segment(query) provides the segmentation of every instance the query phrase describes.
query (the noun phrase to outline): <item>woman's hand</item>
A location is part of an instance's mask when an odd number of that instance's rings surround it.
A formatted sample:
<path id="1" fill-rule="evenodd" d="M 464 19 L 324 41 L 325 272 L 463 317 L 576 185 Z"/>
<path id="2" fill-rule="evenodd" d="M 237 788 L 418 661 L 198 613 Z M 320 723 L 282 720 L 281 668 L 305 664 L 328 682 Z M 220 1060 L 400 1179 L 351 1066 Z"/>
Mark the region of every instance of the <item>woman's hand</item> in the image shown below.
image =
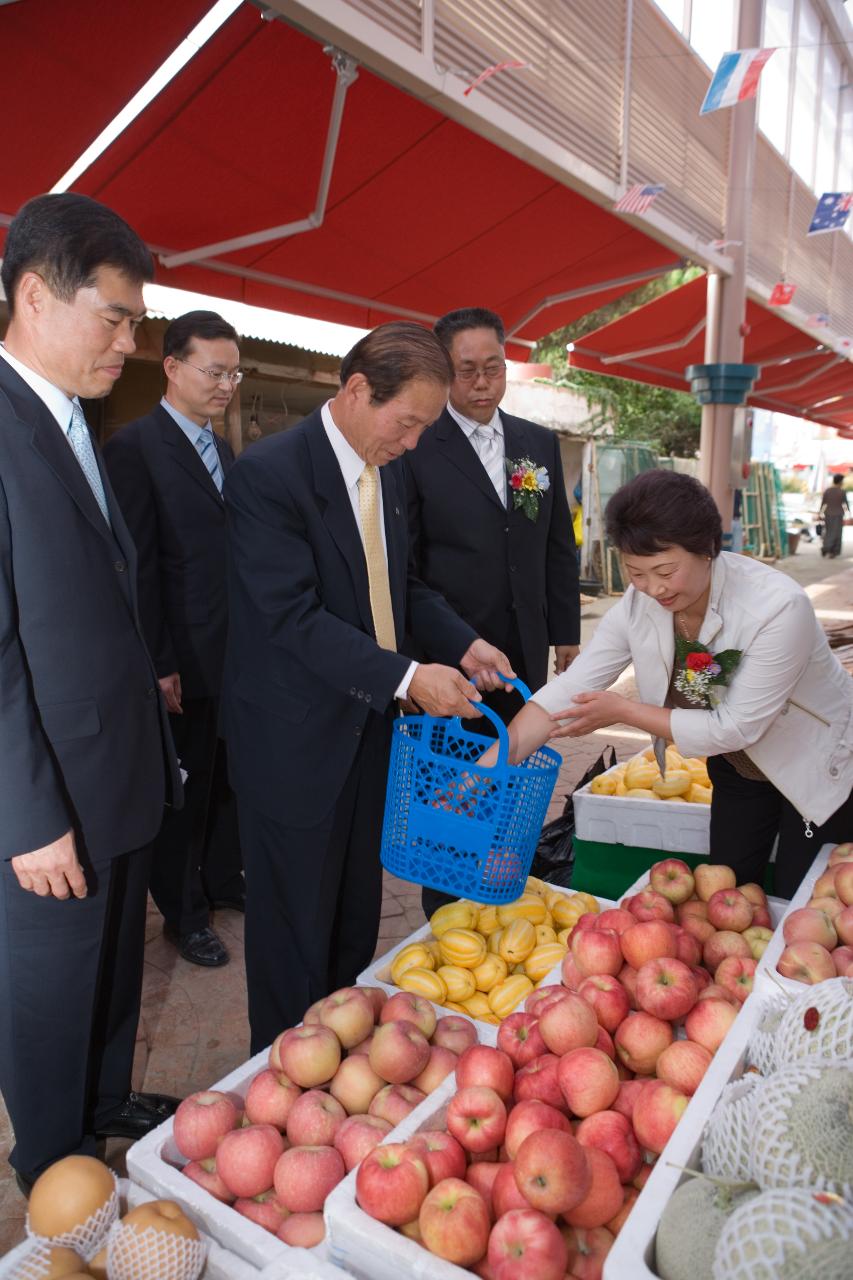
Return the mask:
<path id="1" fill-rule="evenodd" d="M 551 735 L 552 739 L 567 737 L 581 737 L 591 733 L 598 729 L 621 723 L 627 723 L 630 712 L 630 705 L 628 700 L 617 694 L 609 691 L 578 693 L 568 708 L 553 714 L 550 718 L 554 725 Z M 561 725 L 562 721 L 569 721 Z"/>

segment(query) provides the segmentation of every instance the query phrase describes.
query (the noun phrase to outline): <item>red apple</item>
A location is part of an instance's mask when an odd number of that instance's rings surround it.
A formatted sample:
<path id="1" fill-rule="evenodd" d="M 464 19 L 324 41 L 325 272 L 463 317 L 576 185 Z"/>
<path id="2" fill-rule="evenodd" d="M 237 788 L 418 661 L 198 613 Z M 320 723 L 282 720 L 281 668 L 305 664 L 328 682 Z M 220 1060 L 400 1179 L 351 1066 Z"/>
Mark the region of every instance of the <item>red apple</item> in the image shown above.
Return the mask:
<path id="1" fill-rule="evenodd" d="M 694 891 L 694 878 L 689 866 L 680 859 L 670 858 L 657 863 L 652 866 L 650 873 L 651 888 L 663 896 L 674 905 L 678 905 L 689 899 Z"/>
<path id="2" fill-rule="evenodd" d="M 744 932 L 743 936 L 748 942 L 753 960 L 760 960 L 772 937 L 772 930 L 761 926 L 753 925 Z"/>
<path id="3" fill-rule="evenodd" d="M 721 962 L 714 974 L 715 983 L 731 994 L 738 1004 L 743 1004 L 752 991 L 757 963 L 755 959 L 729 956 Z"/>
<path id="4" fill-rule="evenodd" d="M 690 968 L 697 983 L 697 990 L 700 994 L 713 984 L 712 975 L 701 965 L 697 965 Z"/>
<path id="5" fill-rule="evenodd" d="M 759 884 L 752 882 L 736 886 L 740 892 L 745 897 L 755 906 L 767 906 L 767 896 L 763 888 Z"/>
<path id="6" fill-rule="evenodd" d="M 234 1210 L 271 1233 L 275 1234 L 288 1216 L 288 1212 L 276 1197 L 275 1192 L 272 1188 L 260 1195 L 252 1198 L 241 1198 L 236 1200 L 233 1205 Z"/>
<path id="7" fill-rule="evenodd" d="M 816 881 L 812 890 L 812 897 L 826 896 L 838 898 L 839 896 L 836 880 L 836 871 L 841 869 L 837 867 L 833 867 L 826 870 Z"/>
<path id="8" fill-rule="evenodd" d="M 229 1190 L 217 1172 L 215 1159 L 211 1157 L 198 1161 L 192 1161 L 183 1166 L 181 1172 L 200 1186 L 216 1199 L 226 1204 L 232 1204 L 237 1197 Z"/>
<path id="9" fill-rule="evenodd" d="M 689 915 L 684 917 L 680 924 L 680 928 L 689 936 L 695 939 L 702 949 L 708 940 L 716 934 L 715 928 L 708 920 L 697 915 Z"/>
<path id="10" fill-rule="evenodd" d="M 730 955 L 747 959 L 751 958 L 751 952 L 748 940 L 744 938 L 743 934 L 736 931 L 724 930 L 716 933 L 704 944 L 703 953 L 703 961 L 706 968 L 713 973 L 719 966 L 723 959 Z"/>
<path id="11" fill-rule="evenodd" d="M 380 1089 L 371 1102 L 368 1111 L 368 1115 L 386 1120 L 394 1127 L 404 1120 L 427 1095 L 413 1085 L 387 1085 Z"/>
<path id="12" fill-rule="evenodd" d="M 663 957 L 644 963 L 637 972 L 637 999 L 641 1009 L 657 1018 L 674 1021 L 686 1015 L 696 1002 L 698 990 L 695 978 L 687 965 L 674 958 Z"/>
<path id="13" fill-rule="evenodd" d="M 674 1038 L 670 1023 L 645 1012 L 641 1011 L 630 1015 L 618 1028 L 615 1035 L 615 1046 L 618 1057 L 629 1069 L 643 1075 L 653 1074 L 658 1057 Z"/>
<path id="14" fill-rule="evenodd" d="M 382 988 L 374 986 L 368 986 L 362 987 L 360 986 L 356 989 L 367 995 L 371 1002 L 374 1013 L 374 1020 L 378 1022 L 382 1009 L 389 998 L 387 994 Z"/>
<path id="15" fill-rule="evenodd" d="M 559 1110 L 565 1109 L 565 1104 L 559 1084 L 557 1072 L 559 1056 L 545 1053 L 516 1072 L 513 1093 L 514 1100 L 519 1103 L 526 1100 L 539 1100 Z"/>
<path id="16" fill-rule="evenodd" d="M 278 1238 L 290 1246 L 311 1249 L 320 1244 L 325 1239 L 325 1229 L 324 1218 L 321 1212 L 314 1213 L 297 1213 L 291 1214 L 283 1221 L 276 1234 Z"/>
<path id="17" fill-rule="evenodd" d="M 623 934 L 621 938 L 622 951 L 627 964 L 638 970 L 644 964 L 651 960 L 664 957 L 676 957 L 676 941 L 674 932 L 665 921 L 657 920 L 650 920 L 637 924 Z"/>
<path id="18" fill-rule="evenodd" d="M 491 1087 L 505 1103 L 512 1095 L 514 1080 L 514 1068 L 511 1058 L 503 1050 L 486 1045 L 478 1045 L 470 1046 L 459 1058 L 455 1069 L 456 1083 L 460 1089 L 472 1086 Z"/>
<path id="19" fill-rule="evenodd" d="M 381 1078 L 391 1084 L 407 1084 L 422 1072 L 429 1061 L 430 1047 L 427 1038 L 419 1028 L 409 1021 L 396 1018 L 380 1024 L 374 1033 L 368 1056 L 370 1067 Z M 384 1007 L 383 1014 L 398 997 L 392 996 Z M 409 995 L 401 991 L 401 995 Z"/>
<path id="20" fill-rule="evenodd" d="M 370 1104 L 385 1082 L 372 1068 L 369 1061 L 369 1054 L 353 1053 L 341 1063 L 329 1086 L 332 1097 L 340 1104 L 347 1115 L 364 1114 L 368 1111 Z"/>
<path id="21" fill-rule="evenodd" d="M 675 939 L 676 945 L 676 958 L 691 968 L 699 965 L 702 959 L 703 945 L 693 936 L 680 926 L 678 926 Z"/>
<path id="22" fill-rule="evenodd" d="M 703 1046 L 690 1040 L 676 1040 L 662 1052 L 656 1064 L 656 1073 L 658 1078 L 689 1097 L 696 1091 L 712 1059 L 711 1053 Z"/>
<path id="23" fill-rule="evenodd" d="M 769 910 L 766 906 L 754 907 L 753 921 L 753 925 L 770 928 L 772 929 L 773 925 Z"/>
<path id="24" fill-rule="evenodd" d="M 753 923 L 754 905 L 741 893 L 736 889 L 724 889 L 714 892 L 708 901 L 708 921 L 719 930 L 728 930 L 741 933 Z"/>
<path id="25" fill-rule="evenodd" d="M 451 1015 L 438 1018 L 435 1029 L 431 1037 L 431 1043 L 435 1046 L 448 1049 L 459 1056 L 469 1047 L 477 1042 L 477 1030 L 473 1023 L 466 1018 L 459 1015 Z"/>
<path id="26" fill-rule="evenodd" d="M 453 1136 L 443 1130 L 422 1130 L 415 1134 L 409 1141 L 410 1148 L 419 1152 L 427 1167 L 430 1178 L 430 1183 L 433 1187 L 446 1178 L 464 1178 L 467 1164 L 465 1150 Z"/>
<path id="27" fill-rule="evenodd" d="M 853 977 L 853 947 L 847 945 L 836 947 L 831 954 L 831 956 L 837 975 L 844 977 Z"/>
<path id="28" fill-rule="evenodd" d="M 335 1134 L 334 1145 L 343 1158 L 348 1173 L 391 1132 L 392 1126 L 390 1122 L 382 1118 L 368 1115 L 353 1115 L 345 1120 Z"/>
<path id="29" fill-rule="evenodd" d="M 683 926 L 686 919 L 691 917 L 701 919 L 707 921 L 707 903 L 698 898 L 690 898 L 676 908 L 676 919 L 679 924 Z"/>
<path id="30" fill-rule="evenodd" d="M 733 1004 L 737 1003 L 732 993 L 718 984 L 712 982 L 700 991 L 697 1001 L 709 999 L 721 999 Z"/>
<path id="31" fill-rule="evenodd" d="M 282 1068 L 278 1054 L 281 1041 L 286 1033 L 283 1030 L 274 1040 L 270 1048 L 268 1059 L 268 1067 L 275 1072 L 281 1072 Z"/>
<path id="32" fill-rule="evenodd" d="M 695 867 L 693 872 L 696 891 L 699 898 L 707 903 L 715 892 L 725 889 L 734 889 L 736 885 L 736 877 L 734 871 L 730 868 L 721 864 L 700 863 Z"/>
<path id="33" fill-rule="evenodd" d="M 562 1231 L 568 1248 L 569 1268 L 568 1275 L 574 1280 L 602 1280 L 604 1266 L 608 1253 L 614 1242 L 614 1233 L 603 1227 L 589 1229 L 568 1227 Z"/>
<path id="34" fill-rule="evenodd" d="M 516 1068 L 522 1067 L 546 1052 L 546 1046 L 539 1030 L 537 1016 L 526 1012 L 515 1012 L 504 1019 L 499 1029 L 497 1037 L 497 1047 L 507 1054 Z"/>
<path id="35" fill-rule="evenodd" d="M 632 1116 L 635 1103 L 645 1084 L 644 1080 L 633 1079 L 620 1081 L 620 1089 L 616 1099 L 612 1105 L 612 1109 L 620 1113 L 630 1120 Z"/>
<path id="36" fill-rule="evenodd" d="M 801 943 L 817 943 L 829 950 L 834 948 L 838 941 L 836 931 L 830 918 L 826 913 L 806 907 L 793 911 L 783 922 L 783 936 L 786 944 Z"/>
<path id="37" fill-rule="evenodd" d="M 594 1048 L 602 1052 L 615 1063 L 616 1059 L 615 1047 L 612 1037 L 605 1028 L 599 1026 L 598 1034 Z"/>
<path id="38" fill-rule="evenodd" d="M 526 998 L 524 1005 L 524 1011 L 538 1016 L 547 1004 L 561 998 L 565 995 L 565 989 L 562 985 L 554 984 L 549 984 L 535 988 Z"/>
<path id="39" fill-rule="evenodd" d="M 572 955 L 579 971 L 586 977 L 596 974 L 610 974 L 615 976 L 624 964 L 620 942 L 620 936 L 615 930 L 595 929 L 579 932 L 575 928 L 572 932 L 570 942 Z"/>
<path id="40" fill-rule="evenodd" d="M 273 1173 L 278 1160 L 285 1149 L 285 1142 L 278 1130 L 269 1125 L 252 1125 L 246 1128 L 234 1130 L 224 1135 L 219 1144 L 216 1155 L 216 1169 L 229 1191 L 236 1197 L 250 1198 L 266 1191 L 273 1185 Z"/>
<path id="41" fill-rule="evenodd" d="M 348 1057 L 359 1056 L 368 1056 L 375 1032 L 375 1030 L 357 1045 L 352 1047 L 348 1052 Z"/>
<path id="42" fill-rule="evenodd" d="M 275 1167 L 274 1184 L 278 1200 L 292 1213 L 320 1212 L 327 1196 L 346 1175 L 346 1171 L 343 1159 L 339 1152 L 331 1146 L 318 1145 L 292 1147 L 280 1157 Z"/>
<path id="43" fill-rule="evenodd" d="M 290 1110 L 286 1130 L 288 1141 L 292 1146 L 313 1146 L 332 1145 L 337 1131 L 348 1115 L 338 1099 L 323 1091 L 315 1089 L 303 1093 L 294 1103 Z M 358 1064 L 358 1058 L 351 1060 Z"/>
<path id="44" fill-rule="evenodd" d="M 562 985 L 570 992 L 576 992 L 586 976 L 578 967 L 570 950 L 564 956 L 561 966 Z M 543 1005 L 536 1012 L 541 1014 L 547 1006 Z"/>
<path id="45" fill-rule="evenodd" d="M 613 930 L 621 936 L 626 930 L 634 925 L 637 921 L 636 917 L 631 912 L 621 908 L 609 908 L 595 917 L 597 921 L 597 928 Z"/>
<path id="46" fill-rule="evenodd" d="M 555 1129 L 565 1132 L 571 1132 L 571 1124 L 563 1112 L 539 1100 L 526 1100 L 515 1105 L 509 1113 L 504 1140 L 507 1154 L 510 1160 L 514 1160 L 523 1141 L 531 1133 L 546 1129 Z"/>
<path id="47" fill-rule="evenodd" d="M 634 1186 L 626 1186 L 624 1190 L 623 1204 L 620 1210 L 606 1225 L 606 1229 L 614 1238 L 619 1234 L 634 1206 L 639 1196 L 639 1192 Z"/>
<path id="48" fill-rule="evenodd" d="M 430 1056 L 426 1067 L 411 1083 L 425 1094 L 432 1093 L 454 1070 L 459 1057 L 450 1050 L 437 1045 L 430 1045 Z"/>
<path id="49" fill-rule="evenodd" d="M 435 1185 L 422 1202 L 418 1221 L 423 1244 L 435 1255 L 461 1267 L 466 1267 L 481 1259 L 486 1253 L 490 1231 L 490 1220 L 488 1206 L 478 1191 L 460 1177 L 447 1177 Z"/>
<path id="50" fill-rule="evenodd" d="M 607 1153 L 614 1162 L 621 1182 L 626 1183 L 636 1176 L 643 1162 L 643 1155 L 634 1133 L 630 1118 L 624 1114 L 614 1110 L 602 1110 L 583 1119 L 578 1127 L 575 1136 L 583 1147 L 595 1147 Z"/>
<path id="51" fill-rule="evenodd" d="M 716 1052 L 734 1022 L 739 1009 L 727 1000 L 713 998 L 698 1000 L 685 1019 L 685 1029 L 688 1039 L 700 1044 L 712 1054 Z"/>
<path id="52" fill-rule="evenodd" d="M 418 1151 L 410 1149 L 406 1144 L 386 1144 L 377 1147 L 366 1155 L 359 1166 L 356 1176 L 356 1199 L 361 1208 L 369 1215 L 387 1225 L 399 1227 L 416 1219 L 429 1188 L 429 1176 L 426 1165 Z"/>
<path id="53" fill-rule="evenodd" d="M 515 1181 L 514 1164 L 511 1160 L 497 1166 L 499 1171 L 492 1185 L 492 1203 L 495 1219 L 499 1220 L 503 1215 L 512 1210 L 530 1208 L 529 1202 L 519 1189 Z M 550 1217 L 557 1216 L 551 1213 Z"/>
<path id="54" fill-rule="evenodd" d="M 468 1152 L 483 1152 L 503 1142 L 507 1121 L 507 1112 L 503 1100 L 494 1089 L 484 1086 L 468 1086 L 459 1090 L 451 1099 L 447 1109 L 446 1128 Z"/>
<path id="55" fill-rule="evenodd" d="M 849 945 L 853 945 L 853 906 L 849 906 L 844 908 L 835 919 L 834 926 L 838 938 L 841 943 Z"/>
<path id="56" fill-rule="evenodd" d="M 649 1081 L 635 1104 L 632 1121 L 635 1134 L 641 1146 L 658 1154 L 662 1152 L 690 1101 L 687 1096 L 663 1081 Z"/>
<path id="57" fill-rule="evenodd" d="M 675 915 L 672 903 L 660 893 L 653 890 L 645 890 L 633 896 L 627 908 L 640 922 L 655 921 L 673 922 Z"/>
<path id="58" fill-rule="evenodd" d="M 616 1066 L 607 1055 L 595 1048 L 579 1048 L 566 1054 L 561 1058 L 558 1069 L 558 1078 L 570 1112 L 582 1119 L 598 1111 L 607 1110 L 617 1097 L 620 1083 Z"/>
<path id="59" fill-rule="evenodd" d="M 392 995 L 382 1007 L 379 1020 L 381 1025 L 391 1021 L 403 1020 L 414 1024 L 428 1040 L 433 1035 L 437 1027 L 437 1016 L 434 1006 L 426 999 L 413 993 L 401 991 Z"/>
<path id="60" fill-rule="evenodd" d="M 628 996 L 630 1010 L 637 1010 L 638 1008 L 636 997 L 636 987 L 637 969 L 627 964 L 622 968 L 617 976 Z"/>
<path id="61" fill-rule="evenodd" d="M 490 1234 L 487 1257 L 493 1280 L 564 1280 L 568 1254 L 567 1246 L 558 1228 L 542 1214 L 530 1209 L 511 1210 L 498 1220 Z"/>
<path id="62" fill-rule="evenodd" d="M 546 1213 L 566 1214 L 584 1199 L 591 1186 L 591 1169 L 587 1151 L 580 1145 L 572 1134 L 554 1129 L 545 1129 L 530 1133 L 521 1143 L 514 1160 L 514 1175 L 518 1188 L 534 1208 Z"/>
<path id="63" fill-rule="evenodd" d="M 510 1168 L 509 1164 L 489 1163 L 480 1161 L 468 1166 L 464 1175 L 467 1182 L 480 1192 L 489 1210 L 491 1220 L 495 1219 L 495 1215 L 492 1196 L 494 1183 L 500 1171 L 505 1168 Z"/>
<path id="64" fill-rule="evenodd" d="M 838 898 L 822 897 L 814 897 L 805 905 L 809 908 L 820 911 L 826 914 L 832 922 L 834 927 L 836 917 L 841 914 L 845 907 L 843 903 Z"/>
<path id="65" fill-rule="evenodd" d="M 336 1035 L 331 1029 L 318 1024 L 292 1028 L 284 1033 L 279 1042 L 278 1055 L 282 1070 L 300 1088 L 309 1089 L 327 1083 L 334 1075 L 341 1061 L 341 1045 Z"/>
<path id="66" fill-rule="evenodd" d="M 621 1208 L 624 1196 L 616 1164 L 608 1153 L 596 1147 L 589 1147 L 586 1152 L 592 1182 L 586 1195 L 582 1200 L 564 1215 L 567 1223 L 573 1227 L 588 1228 L 603 1227 Z"/>
<path id="67" fill-rule="evenodd" d="M 245 1100 L 245 1117 L 248 1122 L 254 1124 L 270 1124 L 282 1131 L 286 1129 L 288 1118 L 294 1104 L 302 1094 L 302 1090 L 283 1073 L 267 1069 L 255 1076 L 250 1085 Z"/>
<path id="68" fill-rule="evenodd" d="M 787 947 L 783 950 L 776 967 L 778 972 L 785 977 L 807 984 L 814 984 L 836 976 L 835 966 L 829 951 L 818 943 L 812 942 L 801 942 Z"/>
<path id="69" fill-rule="evenodd" d="M 579 1047 L 594 1046 L 598 1033 L 598 1022 L 595 1012 L 581 996 L 575 993 L 567 993 L 566 998 L 549 1006 L 540 1016 L 539 1029 L 548 1050 L 559 1055 Z"/>
<path id="70" fill-rule="evenodd" d="M 853 863 L 853 843 L 843 843 L 835 846 L 829 855 L 828 866 L 832 867 L 849 862 Z"/>
<path id="71" fill-rule="evenodd" d="M 320 1023 L 334 1031 L 343 1047 L 348 1050 L 362 1041 L 372 1032 L 375 1020 L 373 1003 L 362 989 L 350 987 L 334 992 L 325 999 L 320 1007 L 319 1016 Z"/>
<path id="72" fill-rule="evenodd" d="M 320 1010 L 324 1001 L 325 997 L 311 1004 L 305 1012 L 303 1016 L 303 1025 L 309 1026 L 312 1025 L 319 1025 L 320 1021 Z"/>
<path id="73" fill-rule="evenodd" d="M 173 1125 L 174 1140 L 181 1154 L 191 1161 L 201 1161 L 214 1156 L 221 1138 L 235 1127 L 238 1121 L 237 1109 L 231 1099 L 224 1093 L 212 1089 L 191 1094 L 180 1103 L 174 1116 Z"/>

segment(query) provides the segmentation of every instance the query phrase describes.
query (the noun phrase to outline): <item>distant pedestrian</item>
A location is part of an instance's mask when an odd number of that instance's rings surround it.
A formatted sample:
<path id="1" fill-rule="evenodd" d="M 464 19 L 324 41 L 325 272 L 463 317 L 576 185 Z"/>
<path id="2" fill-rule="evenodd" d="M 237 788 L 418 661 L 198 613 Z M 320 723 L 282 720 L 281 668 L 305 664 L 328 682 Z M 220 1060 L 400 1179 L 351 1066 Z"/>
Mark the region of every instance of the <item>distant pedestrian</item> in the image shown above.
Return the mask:
<path id="1" fill-rule="evenodd" d="M 824 491 L 821 501 L 821 515 L 824 525 L 821 555 L 836 558 L 841 552 L 844 514 L 849 512 L 848 496 L 842 487 L 844 475 L 835 473 L 832 484 Z"/>

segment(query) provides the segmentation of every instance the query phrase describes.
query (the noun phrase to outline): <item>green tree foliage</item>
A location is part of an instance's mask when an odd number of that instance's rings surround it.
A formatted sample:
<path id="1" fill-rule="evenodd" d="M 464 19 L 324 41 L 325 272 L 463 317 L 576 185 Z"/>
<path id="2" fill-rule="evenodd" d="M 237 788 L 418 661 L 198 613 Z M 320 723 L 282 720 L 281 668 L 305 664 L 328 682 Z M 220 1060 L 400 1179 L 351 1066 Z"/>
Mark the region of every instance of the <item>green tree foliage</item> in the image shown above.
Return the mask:
<path id="1" fill-rule="evenodd" d="M 580 340 L 589 333 L 701 274 L 698 268 L 676 269 L 540 340 L 532 359 L 553 365 L 556 384 L 576 389 L 586 397 L 593 411 L 589 426 L 593 428 L 610 424 L 616 438 L 647 442 L 662 456 L 694 457 L 699 447 L 701 410 L 688 393 L 569 368 L 566 356 L 566 344 Z"/>

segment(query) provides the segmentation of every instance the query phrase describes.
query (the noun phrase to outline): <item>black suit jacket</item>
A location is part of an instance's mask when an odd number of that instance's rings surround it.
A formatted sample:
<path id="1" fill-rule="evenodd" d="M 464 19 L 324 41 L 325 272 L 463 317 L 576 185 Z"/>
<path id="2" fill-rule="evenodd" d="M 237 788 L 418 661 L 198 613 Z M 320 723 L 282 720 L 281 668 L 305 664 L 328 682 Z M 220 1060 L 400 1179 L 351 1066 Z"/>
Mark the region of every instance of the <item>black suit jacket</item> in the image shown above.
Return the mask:
<path id="1" fill-rule="evenodd" d="M 104 458 L 115 491 L 137 549 L 140 618 L 159 678 L 179 672 L 184 698 L 219 697 L 227 631 L 226 526 L 224 502 L 197 450 L 167 411 L 159 405 L 150 414 L 124 426 L 105 446 Z M 235 460 L 229 445 L 214 435 L 224 475 Z"/>
<path id="2" fill-rule="evenodd" d="M 102 465 L 101 470 L 113 531 L 106 525 L 77 460 L 52 414 L 6 361 L 0 358 L 0 857 L 7 858 L 42 847 L 73 827 L 82 853 L 94 860 L 122 854 L 150 842 L 160 827 L 165 799 L 180 799 L 181 789 L 166 715 L 138 619 L 135 581 L 136 551 Z"/>
<path id="3" fill-rule="evenodd" d="M 229 526 L 229 628 L 223 696 L 223 708 L 232 782 L 239 795 L 261 811 L 290 826 L 309 828 L 326 817 L 344 786 L 369 716 L 385 716 L 390 736 L 395 692 L 409 667 L 408 657 L 379 648 L 374 639 L 365 554 L 339 465 L 317 411 L 295 427 L 257 443 L 237 460 L 224 487 Z M 396 633 L 401 640 L 408 628 L 435 660 L 456 665 L 477 634 L 454 614 L 443 599 L 410 575 L 404 482 L 399 461 L 380 468 L 390 583 Z"/>
<path id="4" fill-rule="evenodd" d="M 404 459 L 414 570 L 422 580 L 443 594 L 451 605 L 481 635 L 513 657 L 511 621 L 514 615 L 521 643 L 519 675 L 535 690 L 547 681 L 548 644 L 577 644 L 581 638 L 577 557 L 557 436 L 546 428 L 501 412 L 506 458 L 513 461 L 526 457 L 548 470 L 550 488 L 543 494 L 535 523 L 514 506 L 511 493 L 505 509 L 469 440 L 446 409 Z"/>

